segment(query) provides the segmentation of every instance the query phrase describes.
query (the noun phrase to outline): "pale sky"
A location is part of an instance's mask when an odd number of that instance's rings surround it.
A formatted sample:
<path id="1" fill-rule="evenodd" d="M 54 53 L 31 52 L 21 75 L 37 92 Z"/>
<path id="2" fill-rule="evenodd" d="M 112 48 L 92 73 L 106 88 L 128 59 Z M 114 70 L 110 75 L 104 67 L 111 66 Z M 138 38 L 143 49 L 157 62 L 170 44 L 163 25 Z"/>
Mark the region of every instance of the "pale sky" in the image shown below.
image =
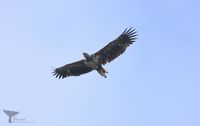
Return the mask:
<path id="1" fill-rule="evenodd" d="M 200 126 L 200 60 L 199 56 L 200 52 L 200 39 L 199 35 L 200 25 L 200 11 L 199 7 L 200 3 L 198 0 L 120 0 L 103 0 L 99 1 L 85 0 L 12 0 L 0 0 L 0 54 L 1 60 L 0 71 L 0 126 L 9 126 L 8 117 L 2 110 L 20 111 L 16 118 L 24 118 L 28 126 L 125 126 Z M 125 28 L 134 27 L 138 32 L 138 39 L 134 44 L 130 46 L 124 54 L 112 62 L 104 66 L 109 73 L 106 79 L 102 77 L 95 71 L 78 77 L 72 77 L 60 80 L 52 76 L 53 69 L 83 58 L 82 52 L 94 53 L 103 47 L 123 32 Z M 16 123 L 12 125 L 23 125 Z"/>

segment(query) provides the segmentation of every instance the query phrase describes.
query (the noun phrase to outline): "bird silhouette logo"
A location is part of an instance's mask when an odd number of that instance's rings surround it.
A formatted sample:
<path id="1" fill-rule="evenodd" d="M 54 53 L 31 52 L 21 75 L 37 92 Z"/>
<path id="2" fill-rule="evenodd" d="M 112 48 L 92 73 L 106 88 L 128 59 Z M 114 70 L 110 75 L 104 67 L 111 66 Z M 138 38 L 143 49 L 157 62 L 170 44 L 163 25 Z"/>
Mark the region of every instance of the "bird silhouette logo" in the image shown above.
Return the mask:
<path id="1" fill-rule="evenodd" d="M 8 122 L 10 123 L 14 122 L 12 120 L 13 116 L 17 115 L 19 112 L 6 110 L 3 110 L 4 113 L 9 117 Z"/>

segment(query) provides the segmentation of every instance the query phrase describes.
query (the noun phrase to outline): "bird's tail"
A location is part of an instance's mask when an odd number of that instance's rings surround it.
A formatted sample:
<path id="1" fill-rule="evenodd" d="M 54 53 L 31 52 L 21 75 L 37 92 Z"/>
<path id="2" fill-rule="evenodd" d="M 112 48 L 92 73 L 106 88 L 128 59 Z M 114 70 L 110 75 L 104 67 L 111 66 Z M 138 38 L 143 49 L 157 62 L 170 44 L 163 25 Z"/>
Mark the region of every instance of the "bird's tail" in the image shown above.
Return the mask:
<path id="1" fill-rule="evenodd" d="M 97 70 L 98 73 L 102 76 L 106 78 L 107 78 L 106 73 L 109 73 L 100 65 Z"/>

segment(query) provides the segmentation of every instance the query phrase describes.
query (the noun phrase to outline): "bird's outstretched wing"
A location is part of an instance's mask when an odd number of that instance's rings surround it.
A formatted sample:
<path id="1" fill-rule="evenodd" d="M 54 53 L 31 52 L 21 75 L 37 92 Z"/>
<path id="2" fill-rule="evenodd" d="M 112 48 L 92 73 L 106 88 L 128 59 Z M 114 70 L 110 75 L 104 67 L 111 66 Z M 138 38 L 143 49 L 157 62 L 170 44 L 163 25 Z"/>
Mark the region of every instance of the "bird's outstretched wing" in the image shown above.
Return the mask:
<path id="1" fill-rule="evenodd" d="M 81 76 L 79 75 L 87 73 L 93 70 L 91 69 L 93 68 L 91 68 L 86 65 L 85 66 L 85 62 L 84 64 L 85 60 L 79 60 L 81 61 L 74 62 L 70 64 L 67 64 L 61 67 L 57 68 L 53 71 L 53 75 L 56 76 L 57 79 L 57 77 L 60 78 L 58 79 L 67 77 L 72 76 Z"/>
<path id="2" fill-rule="evenodd" d="M 94 54 L 94 55 L 99 56 L 100 63 L 105 64 L 112 61 L 113 60 L 123 53 L 124 53 L 124 52 L 128 46 L 134 42 L 135 42 L 136 37 L 137 35 L 135 29 L 130 28 L 129 30 L 125 29 L 125 30 L 119 37 L 112 41 L 103 48 Z"/>

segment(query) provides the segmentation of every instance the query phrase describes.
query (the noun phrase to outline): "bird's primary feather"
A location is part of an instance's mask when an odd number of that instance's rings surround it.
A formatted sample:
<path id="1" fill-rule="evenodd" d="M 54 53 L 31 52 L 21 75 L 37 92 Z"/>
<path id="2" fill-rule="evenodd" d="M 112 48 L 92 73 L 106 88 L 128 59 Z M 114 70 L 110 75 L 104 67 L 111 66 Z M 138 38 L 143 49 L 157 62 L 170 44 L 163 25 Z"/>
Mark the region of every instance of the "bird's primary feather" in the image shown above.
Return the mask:
<path id="1" fill-rule="evenodd" d="M 65 65 L 61 67 L 57 68 L 53 71 L 53 75 L 59 78 L 60 80 L 60 78 L 64 78 L 70 76 L 81 76 L 79 75 L 87 73 L 91 71 L 92 71 L 92 69 L 86 65 L 85 66 L 85 62 L 84 64 L 85 60 L 82 60 L 68 64 Z"/>
<path id="2" fill-rule="evenodd" d="M 112 61 L 113 60 L 123 53 L 124 53 L 124 52 L 128 46 L 134 42 L 135 42 L 136 37 L 137 35 L 135 29 L 130 28 L 129 30 L 125 29 L 125 30 L 119 37 L 112 41 L 103 48 L 94 54 L 94 55 L 98 56 L 96 55 L 100 56 L 100 62 L 103 64 L 105 64 Z"/>

